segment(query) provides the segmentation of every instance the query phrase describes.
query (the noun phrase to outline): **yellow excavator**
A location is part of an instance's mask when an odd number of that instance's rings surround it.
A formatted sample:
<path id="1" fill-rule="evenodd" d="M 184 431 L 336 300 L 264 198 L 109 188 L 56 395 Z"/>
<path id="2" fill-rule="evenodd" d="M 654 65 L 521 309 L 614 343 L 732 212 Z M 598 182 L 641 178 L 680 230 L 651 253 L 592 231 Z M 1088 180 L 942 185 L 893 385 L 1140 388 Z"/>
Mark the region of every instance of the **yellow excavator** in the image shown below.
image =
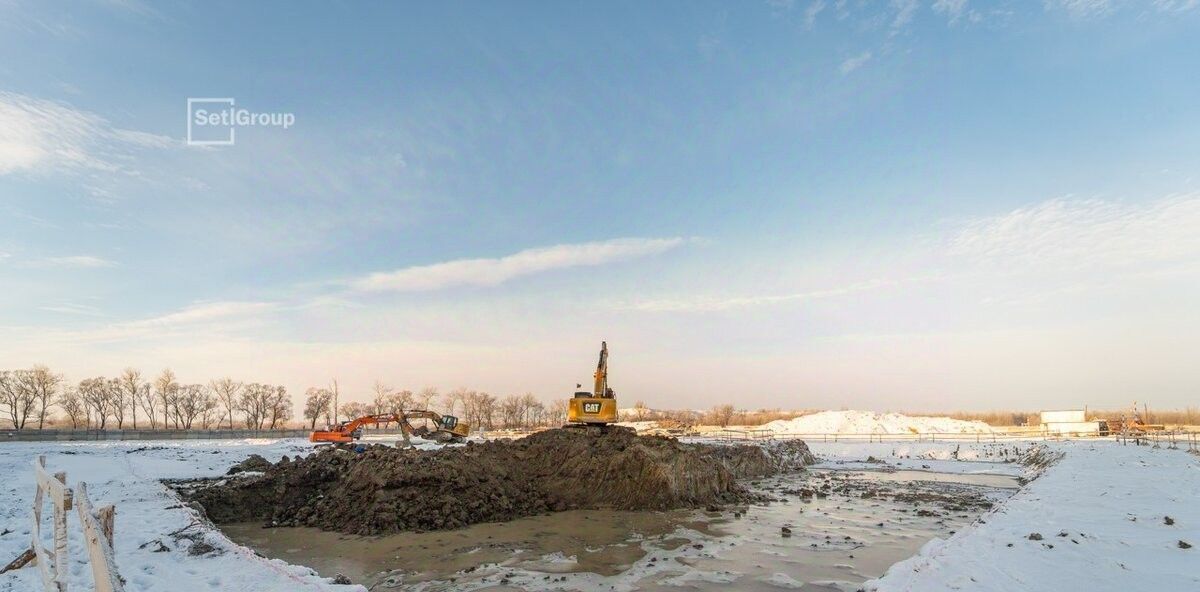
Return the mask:
<path id="1" fill-rule="evenodd" d="M 592 392 L 584 391 L 577 391 L 569 402 L 568 409 L 568 420 L 571 424 L 584 425 L 603 425 L 616 422 L 618 417 L 617 405 L 614 392 L 608 385 L 608 351 L 606 342 L 602 342 L 597 368 L 594 375 L 594 387 Z"/>

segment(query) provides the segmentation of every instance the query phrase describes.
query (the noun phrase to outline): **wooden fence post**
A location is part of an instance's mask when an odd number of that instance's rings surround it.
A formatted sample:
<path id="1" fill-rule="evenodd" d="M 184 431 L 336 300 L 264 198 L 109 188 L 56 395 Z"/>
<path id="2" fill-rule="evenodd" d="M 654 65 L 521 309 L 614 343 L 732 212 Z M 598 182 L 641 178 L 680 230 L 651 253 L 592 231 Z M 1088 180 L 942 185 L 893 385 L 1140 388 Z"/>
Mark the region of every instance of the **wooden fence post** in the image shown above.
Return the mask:
<path id="1" fill-rule="evenodd" d="M 123 584 L 116 570 L 111 538 L 111 526 L 113 515 L 112 506 L 105 506 L 108 526 L 107 532 L 101 523 L 105 518 L 98 521 L 91 507 L 91 503 L 87 495 L 87 483 L 79 482 L 76 486 L 75 504 L 83 529 L 94 579 L 96 592 L 123 592 Z"/>

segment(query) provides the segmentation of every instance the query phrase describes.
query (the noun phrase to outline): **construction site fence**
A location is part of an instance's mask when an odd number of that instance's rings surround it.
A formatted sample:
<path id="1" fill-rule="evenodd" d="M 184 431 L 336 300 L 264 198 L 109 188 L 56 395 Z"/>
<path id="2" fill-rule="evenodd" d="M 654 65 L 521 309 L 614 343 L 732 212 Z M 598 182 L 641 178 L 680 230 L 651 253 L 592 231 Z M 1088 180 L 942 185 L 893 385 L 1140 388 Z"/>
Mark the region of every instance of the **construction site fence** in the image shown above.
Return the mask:
<path id="1" fill-rule="evenodd" d="M 227 439 L 277 438 L 308 438 L 311 432 L 306 429 L 262 430 L 121 430 L 94 430 L 27 429 L 23 430 L 0 430 L 0 442 L 78 441 L 184 440 Z M 381 434 L 399 433 L 399 430 L 373 430 L 369 434 Z"/>

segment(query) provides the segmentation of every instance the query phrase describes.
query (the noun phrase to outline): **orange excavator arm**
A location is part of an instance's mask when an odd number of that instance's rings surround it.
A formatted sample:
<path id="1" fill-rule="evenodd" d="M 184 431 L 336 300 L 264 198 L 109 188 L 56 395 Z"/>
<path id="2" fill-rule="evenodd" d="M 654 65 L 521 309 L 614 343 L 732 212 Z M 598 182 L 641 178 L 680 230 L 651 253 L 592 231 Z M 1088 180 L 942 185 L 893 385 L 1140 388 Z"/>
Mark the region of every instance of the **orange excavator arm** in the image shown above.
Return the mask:
<path id="1" fill-rule="evenodd" d="M 399 413 L 374 414 L 361 417 L 329 428 L 323 431 L 315 431 L 310 434 L 310 442 L 348 443 L 361 437 L 363 426 L 396 422 L 402 431 L 406 441 L 414 431 L 409 419 L 428 419 L 434 422 L 435 427 L 432 431 L 438 441 L 460 441 L 469 435 L 470 427 L 453 416 L 443 416 L 433 411 L 421 410 L 412 410 Z"/>

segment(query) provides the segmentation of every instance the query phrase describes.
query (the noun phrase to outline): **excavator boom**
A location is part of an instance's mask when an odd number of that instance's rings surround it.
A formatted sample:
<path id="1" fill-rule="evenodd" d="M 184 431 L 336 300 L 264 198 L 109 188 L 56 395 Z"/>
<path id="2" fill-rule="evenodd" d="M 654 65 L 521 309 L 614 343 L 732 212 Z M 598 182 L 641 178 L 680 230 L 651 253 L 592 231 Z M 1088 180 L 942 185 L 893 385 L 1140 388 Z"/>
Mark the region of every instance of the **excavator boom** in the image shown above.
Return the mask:
<path id="1" fill-rule="evenodd" d="M 465 439 L 470 433 L 469 425 L 450 415 L 442 415 L 426 410 L 410 410 L 397 413 L 374 414 L 361 417 L 330 427 L 326 430 L 313 431 L 310 435 L 310 442 L 348 443 L 361 438 L 363 426 L 397 422 L 407 442 L 408 437 L 416 432 L 410 422 L 411 419 L 429 419 L 435 424 L 435 428 L 419 435 L 435 440 L 456 442 Z"/>
<path id="2" fill-rule="evenodd" d="M 602 425 L 617 422 L 617 405 L 614 392 L 608 385 L 608 352 L 606 342 L 602 342 L 598 363 L 594 376 L 594 387 L 592 392 L 582 391 L 576 392 L 573 398 L 569 400 L 568 409 L 568 422 L 575 424 L 597 424 Z"/>

